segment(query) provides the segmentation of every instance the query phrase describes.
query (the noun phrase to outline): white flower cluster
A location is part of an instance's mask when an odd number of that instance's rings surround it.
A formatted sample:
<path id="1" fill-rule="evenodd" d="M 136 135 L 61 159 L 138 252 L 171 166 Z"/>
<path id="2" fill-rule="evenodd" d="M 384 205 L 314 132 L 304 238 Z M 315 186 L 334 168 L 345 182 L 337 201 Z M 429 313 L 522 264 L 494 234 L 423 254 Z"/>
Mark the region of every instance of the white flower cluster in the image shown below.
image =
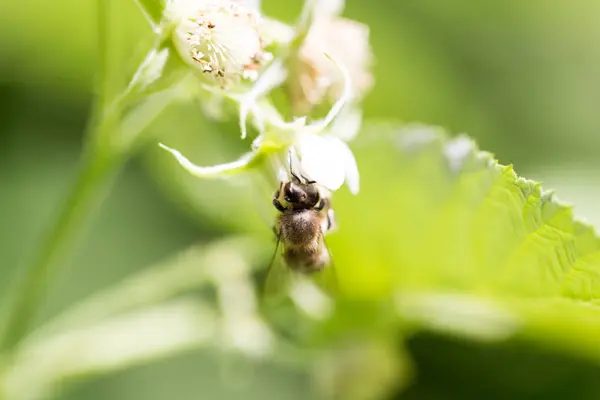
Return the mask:
<path id="1" fill-rule="evenodd" d="M 274 167 L 279 179 L 284 180 L 289 174 L 288 156 L 292 155 L 295 172 L 331 191 L 339 189 L 345 182 L 353 194 L 359 191 L 359 173 L 353 153 L 346 143 L 356 135 L 361 125 L 360 101 L 372 84 L 372 77 L 369 69 L 372 59 L 367 27 L 357 22 L 340 17 L 344 0 L 319 0 L 306 2 L 303 18 L 295 28 L 262 16 L 258 1 L 242 0 L 173 0 L 169 6 L 167 16 L 173 24 L 173 42 L 179 54 L 204 80 L 206 89 L 214 95 L 235 100 L 239 104 L 242 138 L 246 137 L 246 121 L 250 118 L 260 134 L 253 141 L 252 150 L 234 162 L 207 167 L 195 165 L 178 151 L 161 144 L 163 148 L 171 152 L 185 169 L 198 177 L 218 177 L 247 170 L 259 164 Z M 294 113 L 293 121 L 286 121 L 269 98 L 270 91 L 281 86 L 289 96 L 289 107 Z M 315 118 L 316 110 L 323 109 L 323 105 L 331 107 L 323 119 Z"/>

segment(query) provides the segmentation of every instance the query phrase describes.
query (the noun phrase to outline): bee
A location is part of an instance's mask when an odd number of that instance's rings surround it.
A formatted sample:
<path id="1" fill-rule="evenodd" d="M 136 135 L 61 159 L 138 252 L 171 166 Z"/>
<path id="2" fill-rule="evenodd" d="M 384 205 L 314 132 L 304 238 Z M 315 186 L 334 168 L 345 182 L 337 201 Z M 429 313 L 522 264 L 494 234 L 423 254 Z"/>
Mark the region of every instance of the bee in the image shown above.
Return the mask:
<path id="1" fill-rule="evenodd" d="M 281 182 L 279 188 L 273 195 L 272 204 L 279 212 L 273 229 L 277 239 L 277 244 L 267 280 L 267 286 L 269 286 L 269 280 L 274 281 L 273 275 L 288 274 L 289 271 L 306 275 L 316 273 L 333 267 L 330 253 L 325 243 L 325 235 L 336 227 L 335 217 L 329 198 L 322 196 L 317 183 L 306 179 L 301 179 L 292 172 L 292 180 L 285 182 Z M 273 271 L 280 242 L 283 247 L 282 255 L 288 271 L 283 270 Z"/>
<path id="2" fill-rule="evenodd" d="M 289 267 L 297 272 L 308 273 L 320 271 L 331 263 L 330 255 L 324 241 L 325 234 L 334 226 L 333 211 L 330 206 L 330 200 L 321 196 L 315 181 L 304 182 L 294 175 L 293 180 L 280 184 L 279 190 L 275 192 L 272 202 L 275 207 L 280 213 L 277 217 L 275 228 L 276 235 L 283 245 L 283 257 Z"/>

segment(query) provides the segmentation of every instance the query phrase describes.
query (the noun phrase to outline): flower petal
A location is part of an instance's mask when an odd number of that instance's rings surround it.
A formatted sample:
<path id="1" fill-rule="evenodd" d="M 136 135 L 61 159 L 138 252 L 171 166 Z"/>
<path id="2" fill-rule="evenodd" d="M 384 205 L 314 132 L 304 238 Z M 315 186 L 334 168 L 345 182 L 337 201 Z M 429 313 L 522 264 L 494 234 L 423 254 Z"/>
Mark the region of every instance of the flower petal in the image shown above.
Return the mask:
<path id="1" fill-rule="evenodd" d="M 260 10 L 261 6 L 261 0 L 233 0 L 234 3 L 238 3 L 250 8 L 257 10 Z"/>
<path id="2" fill-rule="evenodd" d="M 316 176 L 311 178 L 320 184 L 331 190 L 337 190 L 345 182 L 353 195 L 359 193 L 359 172 L 355 158 L 351 150 L 345 142 L 334 136 L 330 135 L 316 136 L 320 139 L 320 143 L 307 135 L 303 139 L 305 145 L 303 151 L 312 151 L 313 153 L 307 156 L 302 153 L 301 165 L 304 171 L 306 163 L 310 169 L 310 174 L 306 172 L 307 177 Z M 306 139 L 315 142 L 306 146 Z M 315 152 L 315 148 L 320 149 Z"/>
<path id="3" fill-rule="evenodd" d="M 197 177 L 204 178 L 219 178 L 227 175 L 231 175 L 247 171 L 252 165 L 261 158 L 262 154 L 259 152 L 252 152 L 242 155 L 238 160 L 228 163 L 211 166 L 199 166 L 194 164 L 177 150 L 168 147 L 161 143 L 158 145 L 172 154 L 183 168 L 191 174 Z"/>
<path id="4" fill-rule="evenodd" d="M 326 16 L 328 17 L 341 15 L 342 12 L 345 6 L 345 0 L 317 0 L 315 7 L 318 12 L 317 16 L 322 17 Z"/>
<path id="5" fill-rule="evenodd" d="M 348 187 L 351 193 L 355 195 L 358 194 L 360 186 L 359 172 L 355 158 L 351 150 L 344 141 L 338 140 L 338 151 L 340 152 L 340 156 L 343 158 L 345 173 L 345 180 Z"/>
<path id="6" fill-rule="evenodd" d="M 346 142 L 353 140 L 359 132 L 362 125 L 362 112 L 361 108 L 354 104 L 345 107 L 337 118 L 333 122 L 329 129 L 329 133 Z"/>
<path id="7" fill-rule="evenodd" d="M 324 54 L 324 56 L 332 62 L 338 69 L 343 78 L 343 89 L 340 97 L 334 104 L 328 113 L 323 119 L 311 124 L 311 128 L 317 131 L 320 131 L 326 128 L 330 123 L 334 121 L 341 112 L 343 108 L 353 97 L 353 89 L 350 74 L 346 66 L 339 62 L 329 54 Z"/>
<path id="8" fill-rule="evenodd" d="M 294 146 L 299 158 L 300 163 L 299 170 L 301 174 L 306 178 L 314 181 L 330 190 L 336 190 L 340 188 L 344 182 L 346 173 L 345 168 L 345 161 L 347 156 L 342 149 L 347 148 L 344 143 L 333 137 L 329 136 L 322 136 L 308 133 L 300 135 Z"/>
<path id="9" fill-rule="evenodd" d="M 275 61 L 267 67 L 265 71 L 261 74 L 249 93 L 241 96 L 240 100 L 239 122 L 241 133 L 241 138 L 245 139 L 247 135 L 247 129 L 246 124 L 248 116 L 252 111 L 260 128 L 262 124 L 263 119 L 258 106 L 258 99 L 265 94 L 282 83 L 287 78 L 287 73 L 281 62 Z M 258 129 L 262 131 L 265 127 Z"/>

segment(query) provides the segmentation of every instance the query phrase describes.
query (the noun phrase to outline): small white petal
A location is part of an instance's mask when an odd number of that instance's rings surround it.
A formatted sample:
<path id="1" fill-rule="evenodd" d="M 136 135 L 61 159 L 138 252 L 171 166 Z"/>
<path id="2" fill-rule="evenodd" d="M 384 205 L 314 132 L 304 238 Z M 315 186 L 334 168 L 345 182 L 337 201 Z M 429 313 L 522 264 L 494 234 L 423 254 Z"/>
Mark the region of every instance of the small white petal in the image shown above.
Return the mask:
<path id="1" fill-rule="evenodd" d="M 359 173 L 356 161 L 354 156 L 352 152 L 345 142 L 338 140 L 338 145 L 340 154 L 343 158 L 344 162 L 345 175 L 346 183 L 351 193 L 355 195 L 358 194 L 360 185 L 359 182 Z"/>
<path id="2" fill-rule="evenodd" d="M 167 5 L 165 13 L 167 18 L 175 22 L 185 18 L 193 13 L 198 9 L 210 5 L 210 1 L 184 0 L 172 0 L 167 3 Z"/>
<path id="3" fill-rule="evenodd" d="M 279 182 L 283 182 L 287 180 L 289 175 L 286 169 L 283 165 L 277 165 L 279 166 L 275 167 L 276 175 Z"/>
<path id="4" fill-rule="evenodd" d="M 260 10 L 261 4 L 261 0 L 231 0 L 235 3 L 237 3 L 245 6 L 246 7 L 256 10 Z"/>
<path id="5" fill-rule="evenodd" d="M 334 121 L 328 132 L 346 142 L 353 140 L 359 132 L 362 125 L 362 110 L 355 105 L 345 107 L 340 114 Z"/>
<path id="6" fill-rule="evenodd" d="M 177 150 L 168 147 L 161 143 L 158 145 L 172 154 L 183 168 L 191 174 L 197 177 L 204 178 L 217 178 L 246 171 L 250 164 L 259 157 L 259 153 L 255 152 L 247 153 L 241 156 L 238 160 L 228 163 L 211 166 L 199 166 L 194 164 Z"/>
<path id="7" fill-rule="evenodd" d="M 333 137 L 323 136 L 307 133 L 300 136 L 294 145 L 297 153 L 300 159 L 300 165 L 299 169 L 302 175 L 308 179 L 313 180 L 330 190 L 336 190 L 340 188 L 344 182 L 346 173 L 345 168 L 345 164 L 347 155 L 340 148 L 347 148 L 344 143 Z"/>
<path id="8" fill-rule="evenodd" d="M 275 19 L 263 16 L 263 23 L 260 27 L 260 31 L 266 46 L 268 46 L 274 43 L 283 44 L 289 44 L 295 37 L 296 33 L 293 27 Z M 271 53 L 266 53 L 264 56 L 266 62 L 272 61 L 274 57 Z"/>
<path id="9" fill-rule="evenodd" d="M 317 17 L 329 16 L 337 16 L 341 14 L 345 6 L 345 0 L 317 0 L 315 6 L 317 13 Z"/>
<path id="10" fill-rule="evenodd" d="M 343 108 L 353 97 L 353 92 L 352 81 L 348 69 L 329 54 L 324 54 L 324 56 L 332 62 L 338 69 L 343 78 L 343 89 L 341 95 L 332 107 L 324 119 L 318 121 L 311 125 L 315 130 L 320 131 L 326 128 L 341 112 Z"/>
<path id="11" fill-rule="evenodd" d="M 255 117 L 258 118 L 259 124 L 263 119 L 260 114 L 260 110 L 257 106 L 258 99 L 265 94 L 282 83 L 287 78 L 287 73 L 281 62 L 274 62 L 267 68 L 256 82 L 250 92 L 242 97 L 240 103 L 240 113 L 239 120 L 241 132 L 241 138 L 244 139 L 247 135 L 246 123 L 249 113 L 253 112 Z"/>

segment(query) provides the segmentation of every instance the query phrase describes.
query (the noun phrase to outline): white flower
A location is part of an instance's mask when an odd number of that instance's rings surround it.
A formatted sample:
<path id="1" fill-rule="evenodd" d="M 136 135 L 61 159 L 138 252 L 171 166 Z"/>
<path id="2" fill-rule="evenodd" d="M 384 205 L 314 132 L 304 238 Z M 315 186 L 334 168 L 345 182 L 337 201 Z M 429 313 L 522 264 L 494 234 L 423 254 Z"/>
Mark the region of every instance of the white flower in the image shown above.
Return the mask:
<path id="1" fill-rule="evenodd" d="M 270 162 L 264 164 L 273 166 L 275 175 L 282 179 L 279 171 L 284 168 L 290 177 L 290 168 L 293 167 L 294 173 L 299 174 L 311 181 L 315 181 L 323 187 L 331 191 L 338 190 L 345 182 L 352 194 L 357 194 L 359 190 L 359 172 L 353 153 L 344 140 L 329 129 L 317 132 L 312 125 L 304 125 L 305 120 L 298 120 L 294 123 L 287 123 L 287 129 L 265 131 L 265 135 L 259 136 L 253 143 L 253 151 L 245 154 L 237 160 L 232 162 L 213 166 L 197 166 L 178 151 L 161 144 L 162 148 L 170 152 L 177 160 L 183 168 L 193 175 L 203 178 L 220 178 L 250 170 L 269 158 Z M 293 159 L 292 166 L 286 163 L 291 152 Z"/>
<path id="2" fill-rule="evenodd" d="M 275 175 L 282 179 L 279 172 L 284 168 L 289 174 L 291 166 L 286 163 L 290 154 L 292 155 L 294 172 L 298 172 L 307 179 L 314 181 L 331 192 L 338 189 L 346 182 L 350 191 L 355 194 L 359 192 L 359 172 L 352 152 L 345 142 L 353 138 L 360 124 L 360 114 L 353 108 L 344 107 L 351 96 L 351 84 L 348 72 L 344 66 L 330 59 L 333 65 L 338 67 L 338 72 L 344 78 L 343 93 L 324 119 L 308 124 L 306 118 L 297 118 L 291 122 L 285 122 L 275 108 L 267 104 L 258 104 L 253 109 L 254 119 L 260 121 L 256 124 L 263 129 L 252 145 L 252 152 L 247 153 L 234 162 L 207 167 L 195 165 L 178 151 L 161 144 L 163 148 L 170 152 L 187 171 L 196 176 L 206 178 L 217 178 L 245 171 L 260 165 L 274 168 Z"/>
<path id="3" fill-rule="evenodd" d="M 323 14 L 314 14 L 294 32 L 288 26 L 270 21 L 266 24 L 258 18 L 257 3 L 250 7 L 255 13 L 240 13 L 241 7 L 248 7 L 246 2 L 228 2 L 229 6 L 215 5 L 204 0 L 193 14 L 186 13 L 176 32 L 184 51 L 192 55 L 189 59 L 209 73 L 217 71 L 217 77 L 228 79 L 227 73 L 257 80 L 246 90 L 220 90 L 216 87 L 206 88 L 213 93 L 230 98 L 238 103 L 242 138 L 246 138 L 246 123 L 249 116 L 259 133 L 252 144 L 252 151 L 233 162 L 207 167 L 195 165 L 178 151 L 161 144 L 190 174 L 205 178 L 217 178 L 257 168 L 271 168 L 279 180 L 290 179 L 291 171 L 319 184 L 322 188 L 332 191 L 338 190 L 345 182 L 354 195 L 359 192 L 359 174 L 354 155 L 346 143 L 356 135 L 362 120 L 357 101 L 372 82 L 368 67 L 370 55 L 367 29 L 360 24 L 337 17 L 343 7 L 343 0 L 319 0 L 312 11 Z M 287 123 L 265 95 L 285 82 L 293 79 L 302 94 L 292 91 L 295 103 L 309 102 L 307 112 L 326 97 L 329 101 L 334 95 L 337 99 L 324 119 L 309 123 L 305 116 Z M 281 53 L 282 57 L 274 60 L 258 74 L 248 74 L 248 60 L 257 60 L 257 54 L 265 55 L 265 47 L 273 42 L 291 45 Z M 295 49 L 295 39 L 307 39 L 301 46 L 296 61 L 314 73 L 308 74 L 300 68 L 301 73 L 295 68 L 287 69 L 290 51 Z M 216 31 L 218 25 L 223 25 L 223 31 Z M 234 25 L 232 15 L 240 20 Z"/>
<path id="4" fill-rule="evenodd" d="M 318 0 L 315 5 L 314 18 L 304 42 L 299 51 L 296 66 L 296 76 L 289 82 L 295 114 L 308 114 L 312 107 L 339 97 L 344 83 L 342 78 L 336 69 L 323 54 L 327 54 L 336 59 L 348 68 L 354 92 L 353 97 L 359 100 L 371 87 L 373 83 L 373 78 L 370 70 L 373 58 L 372 51 L 369 42 L 369 31 L 368 26 L 339 16 L 345 3 L 341 0 Z"/>
<path id="5" fill-rule="evenodd" d="M 186 0 L 174 0 L 168 5 L 167 18 L 174 23 L 173 34 L 174 44 L 184 61 L 197 69 L 199 73 L 224 87 L 237 83 L 241 80 L 255 80 L 261 67 L 273 57 L 265 49 L 266 42 L 261 33 L 263 22 L 257 3 L 248 1 Z"/>
<path id="6" fill-rule="evenodd" d="M 324 134 L 320 135 L 312 133 L 309 133 L 299 136 L 293 146 L 299 160 L 299 172 L 310 181 L 315 181 L 326 188 L 333 191 L 338 189 L 346 182 L 351 192 L 355 195 L 359 190 L 359 175 L 357 165 L 352 152 L 347 145 L 347 144 L 334 135 L 330 134 Z"/>

